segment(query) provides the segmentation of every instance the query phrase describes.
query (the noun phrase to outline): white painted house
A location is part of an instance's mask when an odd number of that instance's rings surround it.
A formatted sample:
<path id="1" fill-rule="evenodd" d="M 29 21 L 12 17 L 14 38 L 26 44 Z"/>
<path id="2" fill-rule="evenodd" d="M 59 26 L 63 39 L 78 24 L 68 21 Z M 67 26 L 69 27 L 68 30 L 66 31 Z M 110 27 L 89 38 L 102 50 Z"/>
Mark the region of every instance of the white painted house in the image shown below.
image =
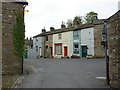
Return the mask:
<path id="1" fill-rule="evenodd" d="M 66 57 L 69 56 L 69 58 L 72 54 L 72 48 L 71 50 L 72 44 L 71 45 L 72 40 L 72 36 L 71 38 L 72 34 L 72 31 L 67 31 L 69 32 L 61 32 L 54 34 L 53 35 L 53 56 L 56 58 Z"/>
<path id="2" fill-rule="evenodd" d="M 81 29 L 81 53 L 82 51 L 81 56 L 83 57 L 87 55 L 91 55 L 94 56 L 94 28 L 93 27 L 89 28 Z M 84 50 L 87 49 L 87 51 Z M 83 54 L 87 53 L 86 54 L 86 55 Z"/>
<path id="3" fill-rule="evenodd" d="M 41 49 L 42 47 L 42 37 L 39 35 L 37 35 L 33 37 L 33 57 L 32 58 L 36 59 L 41 57 L 42 53 Z"/>

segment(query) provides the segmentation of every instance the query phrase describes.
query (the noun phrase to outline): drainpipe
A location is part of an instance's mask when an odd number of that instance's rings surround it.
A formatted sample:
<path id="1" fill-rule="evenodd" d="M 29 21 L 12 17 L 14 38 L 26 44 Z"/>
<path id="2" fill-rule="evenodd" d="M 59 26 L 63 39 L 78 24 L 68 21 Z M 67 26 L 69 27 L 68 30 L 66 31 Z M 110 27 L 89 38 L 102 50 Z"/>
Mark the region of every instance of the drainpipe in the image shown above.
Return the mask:
<path id="1" fill-rule="evenodd" d="M 106 64 L 106 78 L 108 86 L 109 84 L 109 80 L 110 82 L 109 75 L 109 61 L 108 48 L 108 44 L 107 40 L 108 42 L 107 37 L 107 25 L 106 21 L 104 21 L 103 28 L 104 32 L 101 34 L 105 35 L 105 52 Z"/>
<path id="2" fill-rule="evenodd" d="M 24 72 L 24 66 L 23 68 L 24 60 L 24 56 L 22 56 L 22 75 Z M 23 19 L 24 17 L 24 12 L 26 5 L 23 5 Z"/>

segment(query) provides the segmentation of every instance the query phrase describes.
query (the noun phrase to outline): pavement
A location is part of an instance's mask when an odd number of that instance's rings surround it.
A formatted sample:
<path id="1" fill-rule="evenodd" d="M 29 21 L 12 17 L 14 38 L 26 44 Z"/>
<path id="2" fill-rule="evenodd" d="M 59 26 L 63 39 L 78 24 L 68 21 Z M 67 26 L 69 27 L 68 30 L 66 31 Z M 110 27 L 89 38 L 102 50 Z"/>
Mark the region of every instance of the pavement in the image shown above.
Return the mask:
<path id="1" fill-rule="evenodd" d="M 27 65 L 27 70 L 25 71 L 28 73 L 23 76 L 25 77 L 22 81 L 17 88 L 108 88 L 105 77 L 106 77 L 106 66 L 105 59 L 26 59 L 24 60 L 25 70 Z"/>

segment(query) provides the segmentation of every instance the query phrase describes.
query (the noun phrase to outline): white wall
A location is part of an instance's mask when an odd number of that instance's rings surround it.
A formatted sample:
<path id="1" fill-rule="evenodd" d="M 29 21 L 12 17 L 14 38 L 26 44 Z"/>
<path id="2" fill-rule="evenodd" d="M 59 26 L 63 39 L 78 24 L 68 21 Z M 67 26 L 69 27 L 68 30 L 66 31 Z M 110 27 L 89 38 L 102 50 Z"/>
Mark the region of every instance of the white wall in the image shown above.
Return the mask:
<path id="1" fill-rule="evenodd" d="M 89 55 L 93 55 L 94 57 L 94 29 L 92 28 L 85 28 L 87 29 L 82 29 L 81 32 L 81 46 L 87 45 L 88 49 L 88 53 Z"/>
<path id="2" fill-rule="evenodd" d="M 65 57 L 64 56 L 64 46 L 67 46 L 68 48 L 68 56 L 71 56 L 72 54 L 72 43 L 71 45 L 72 39 L 72 31 L 68 31 L 70 32 L 65 32 L 61 33 L 62 35 L 62 39 L 58 39 L 58 32 L 57 34 L 53 34 L 53 56 L 57 58 Z M 54 45 L 56 43 L 62 43 L 62 55 L 57 55 L 56 57 L 54 50 L 55 50 Z"/>
<path id="3" fill-rule="evenodd" d="M 37 37 L 33 38 L 33 49 L 28 51 L 33 54 L 30 56 L 28 56 L 34 59 L 37 59 L 37 57 L 40 57 L 41 53 L 40 49 L 39 48 L 40 47 L 42 47 L 42 37 Z M 36 50 L 36 46 L 38 46 L 38 50 L 37 52 Z M 35 40 L 38 39 L 38 41 Z"/>

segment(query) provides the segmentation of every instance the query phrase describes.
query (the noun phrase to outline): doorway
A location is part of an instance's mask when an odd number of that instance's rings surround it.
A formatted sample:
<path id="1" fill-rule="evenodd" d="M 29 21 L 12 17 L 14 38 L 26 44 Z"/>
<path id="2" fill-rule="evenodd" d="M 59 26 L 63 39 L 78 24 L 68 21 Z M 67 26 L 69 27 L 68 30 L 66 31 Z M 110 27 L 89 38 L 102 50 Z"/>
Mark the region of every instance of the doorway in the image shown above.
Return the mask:
<path id="1" fill-rule="evenodd" d="M 82 57 L 86 57 L 87 55 L 87 46 L 82 46 Z"/>
<path id="2" fill-rule="evenodd" d="M 66 45 L 64 48 L 64 56 L 68 56 L 68 47 Z"/>

